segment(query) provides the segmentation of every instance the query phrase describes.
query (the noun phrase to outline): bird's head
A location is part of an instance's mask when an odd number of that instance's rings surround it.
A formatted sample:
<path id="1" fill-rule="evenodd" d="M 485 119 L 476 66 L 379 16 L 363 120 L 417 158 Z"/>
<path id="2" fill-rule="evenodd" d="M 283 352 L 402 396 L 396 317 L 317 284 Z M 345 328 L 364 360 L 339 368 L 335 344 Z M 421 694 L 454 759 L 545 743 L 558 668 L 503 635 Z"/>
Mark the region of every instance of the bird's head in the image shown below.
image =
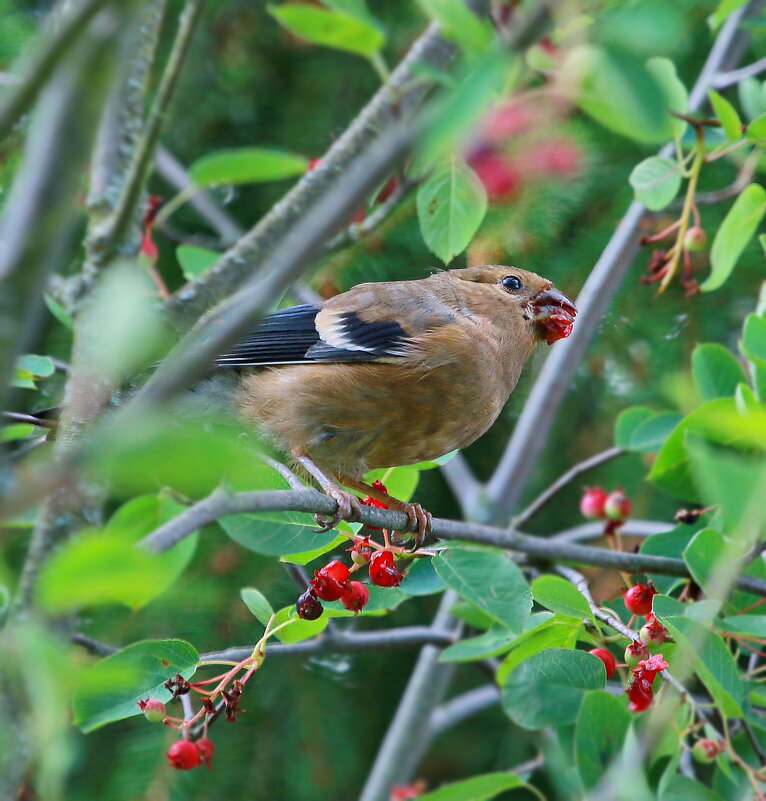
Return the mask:
<path id="1" fill-rule="evenodd" d="M 497 293 L 496 297 L 517 307 L 523 317 L 536 327 L 537 335 L 549 344 L 570 335 L 578 308 L 569 298 L 553 286 L 552 282 L 532 272 L 513 267 L 498 265 L 484 265 L 452 271 L 458 278 L 487 286 L 490 290 Z"/>

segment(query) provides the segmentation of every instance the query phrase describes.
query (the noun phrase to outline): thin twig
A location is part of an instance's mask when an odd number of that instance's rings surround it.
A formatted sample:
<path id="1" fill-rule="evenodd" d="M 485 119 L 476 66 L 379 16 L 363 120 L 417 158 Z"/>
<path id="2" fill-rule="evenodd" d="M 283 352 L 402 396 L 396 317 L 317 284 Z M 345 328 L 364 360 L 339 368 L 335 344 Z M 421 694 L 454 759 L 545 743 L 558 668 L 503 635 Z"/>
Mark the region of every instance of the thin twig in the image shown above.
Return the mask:
<path id="1" fill-rule="evenodd" d="M 429 719 L 427 736 L 431 741 L 444 732 L 486 709 L 496 705 L 499 701 L 501 696 L 499 687 L 495 684 L 489 684 L 470 690 L 440 705 L 433 710 Z"/>
<path id="2" fill-rule="evenodd" d="M 57 422 L 54 420 L 40 418 L 30 414 L 8 411 L 3 411 L 2 416 L 6 419 L 14 422 L 31 424 L 38 427 L 56 430 L 57 426 Z"/>
<path id="3" fill-rule="evenodd" d="M 717 89 L 724 89 L 732 85 L 737 84 L 749 77 L 753 77 L 760 74 L 766 70 L 766 56 L 742 68 L 719 73 L 712 82 L 713 87 Z"/>
<path id="4" fill-rule="evenodd" d="M 523 525 L 553 499 L 558 492 L 580 475 L 625 453 L 624 449 L 617 447 L 611 447 L 575 465 L 562 475 L 547 488 L 525 509 L 513 521 L 516 527 Z"/>

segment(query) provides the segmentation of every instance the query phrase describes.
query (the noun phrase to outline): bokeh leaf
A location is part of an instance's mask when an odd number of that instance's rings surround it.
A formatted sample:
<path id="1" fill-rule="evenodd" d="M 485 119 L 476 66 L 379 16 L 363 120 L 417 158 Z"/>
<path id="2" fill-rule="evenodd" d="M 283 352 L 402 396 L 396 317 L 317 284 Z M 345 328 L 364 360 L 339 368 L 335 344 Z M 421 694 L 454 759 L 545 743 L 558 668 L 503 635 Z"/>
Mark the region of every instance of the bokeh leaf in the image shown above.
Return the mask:
<path id="1" fill-rule="evenodd" d="M 634 190 L 636 199 L 649 209 L 655 211 L 665 208 L 676 196 L 681 185 L 681 173 L 677 161 L 668 158 L 656 156 L 652 156 L 638 163 L 630 175 L 629 181 Z"/>
<path id="2" fill-rule="evenodd" d="M 195 648 L 185 641 L 172 639 L 168 640 L 144 640 L 128 646 L 122 650 L 101 660 L 84 672 L 73 696 L 74 723 L 84 732 L 89 732 L 107 723 L 142 714 L 136 702 L 149 697 L 166 702 L 172 697 L 170 692 L 164 687 L 164 683 L 178 673 L 188 680 L 194 675 L 199 657 Z"/>
<path id="3" fill-rule="evenodd" d="M 219 185 L 233 185 L 277 181 L 303 174 L 308 166 L 308 159 L 302 156 L 281 151 L 263 148 L 241 148 L 219 151 L 203 156 L 192 164 L 189 169 L 190 177 L 196 186 L 201 187 Z"/>

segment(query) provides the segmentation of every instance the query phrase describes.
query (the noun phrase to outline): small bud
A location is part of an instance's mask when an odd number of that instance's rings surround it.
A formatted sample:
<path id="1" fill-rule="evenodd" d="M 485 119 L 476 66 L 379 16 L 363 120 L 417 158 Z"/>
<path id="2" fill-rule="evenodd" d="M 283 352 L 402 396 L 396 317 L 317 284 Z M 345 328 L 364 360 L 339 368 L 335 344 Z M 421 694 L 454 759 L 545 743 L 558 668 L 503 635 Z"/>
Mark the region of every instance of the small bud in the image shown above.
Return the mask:
<path id="1" fill-rule="evenodd" d="M 207 765 L 208 768 L 211 768 L 211 762 L 215 748 L 214 743 L 206 737 L 196 740 L 196 745 L 199 751 L 202 762 Z"/>
<path id="2" fill-rule="evenodd" d="M 151 722 L 162 722 L 166 716 L 166 705 L 158 700 L 149 698 L 145 700 L 140 700 L 137 702 L 146 719 Z"/>
<path id="3" fill-rule="evenodd" d="M 688 229 L 685 234 L 683 244 L 686 249 L 693 252 L 698 252 L 704 250 L 707 245 L 707 235 L 703 228 L 695 226 Z"/>
<path id="4" fill-rule="evenodd" d="M 607 518 L 614 520 L 623 520 L 629 516 L 632 508 L 632 503 L 625 494 L 622 489 L 618 488 L 608 495 L 604 504 L 604 511 Z"/>
<path id="5" fill-rule="evenodd" d="M 629 668 L 636 668 L 641 660 L 649 659 L 650 653 L 646 646 L 641 642 L 637 640 L 628 645 L 624 654 L 624 660 Z"/>

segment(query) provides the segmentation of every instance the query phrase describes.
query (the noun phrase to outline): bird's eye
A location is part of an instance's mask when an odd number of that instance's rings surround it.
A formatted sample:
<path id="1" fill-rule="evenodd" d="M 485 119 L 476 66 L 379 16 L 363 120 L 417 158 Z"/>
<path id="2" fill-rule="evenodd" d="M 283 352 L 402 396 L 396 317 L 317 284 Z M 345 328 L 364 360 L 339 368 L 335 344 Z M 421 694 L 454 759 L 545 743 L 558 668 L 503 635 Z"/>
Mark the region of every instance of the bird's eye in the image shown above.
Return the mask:
<path id="1" fill-rule="evenodd" d="M 507 289 L 516 291 L 521 289 L 522 285 L 521 281 L 517 276 L 513 275 L 509 275 L 502 279 L 501 284 Z"/>

